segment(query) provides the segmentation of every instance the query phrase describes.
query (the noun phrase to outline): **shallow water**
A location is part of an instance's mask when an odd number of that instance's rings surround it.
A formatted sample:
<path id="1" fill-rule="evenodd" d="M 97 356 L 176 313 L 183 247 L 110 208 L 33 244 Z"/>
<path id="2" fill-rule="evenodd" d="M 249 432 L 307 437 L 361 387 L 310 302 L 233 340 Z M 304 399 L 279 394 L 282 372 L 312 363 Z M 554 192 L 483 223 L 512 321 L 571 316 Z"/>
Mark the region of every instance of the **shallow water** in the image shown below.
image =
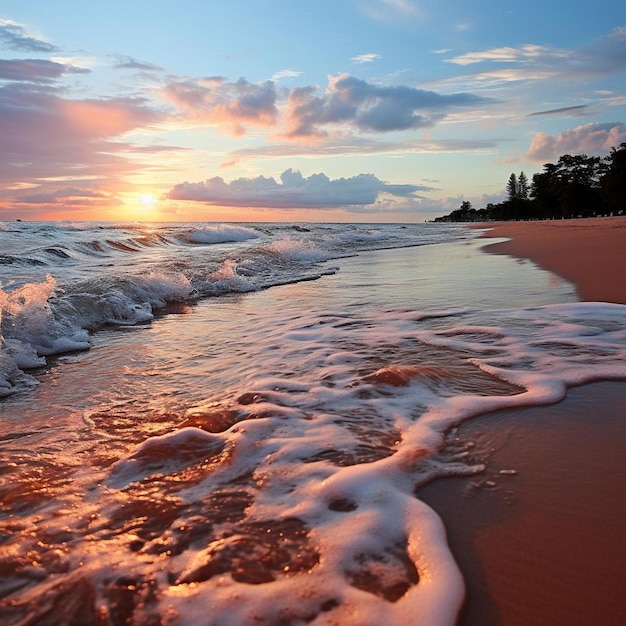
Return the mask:
<path id="1" fill-rule="evenodd" d="M 34 375 L 39 384 L 1 400 L 2 483 L 0 615 L 9 623 L 333 624 L 453 623 L 463 600 L 464 585 L 438 517 L 414 495 L 420 486 L 441 475 L 482 473 L 467 447 L 441 453 L 447 429 L 473 416 L 500 408 L 557 402 L 568 386 L 599 378 L 626 377 L 626 311 L 622 306 L 573 303 L 573 287 L 532 266 L 481 253 L 476 242 L 369 251 L 316 265 L 319 280 L 291 283 L 261 291 L 180 302 L 162 314 L 132 326 L 107 327 L 91 336 L 91 350 L 56 357 Z"/>

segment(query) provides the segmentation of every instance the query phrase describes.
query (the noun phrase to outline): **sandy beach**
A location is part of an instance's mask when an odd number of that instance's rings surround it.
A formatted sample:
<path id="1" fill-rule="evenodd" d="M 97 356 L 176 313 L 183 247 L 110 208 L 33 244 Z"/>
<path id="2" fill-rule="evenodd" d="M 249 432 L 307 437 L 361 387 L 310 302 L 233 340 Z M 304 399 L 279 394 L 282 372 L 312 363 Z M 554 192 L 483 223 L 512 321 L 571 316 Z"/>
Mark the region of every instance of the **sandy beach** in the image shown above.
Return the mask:
<path id="1" fill-rule="evenodd" d="M 622 625 L 626 608 L 623 586 L 625 577 L 626 547 L 623 542 L 626 514 L 622 488 L 626 479 L 626 461 L 622 452 L 626 443 L 626 384 L 622 382 L 601 382 L 569 390 L 567 398 L 554 406 L 499 412 L 465 423 L 455 436 L 474 442 L 476 458 L 487 462 L 486 475 L 478 480 L 458 478 L 432 482 L 419 495 L 439 513 L 446 524 L 449 542 L 466 580 L 468 596 L 460 622 L 463 626 L 582 625 L 594 623 L 609 626 Z M 509 241 L 484 246 L 485 251 L 527 259 L 573 283 L 581 300 L 626 303 L 626 217 L 536 222 L 515 222 L 479 226 L 488 229 L 484 237 L 508 237 Z"/>
<path id="2" fill-rule="evenodd" d="M 584 301 L 599 301 L 626 304 L 626 216 L 619 217 L 548 221 L 508 222 L 479 225 L 488 229 L 484 237 L 511 238 L 505 242 L 492 244 L 485 247 L 485 251 L 530 259 L 540 266 L 562 277 L 576 285 L 580 299 Z"/>

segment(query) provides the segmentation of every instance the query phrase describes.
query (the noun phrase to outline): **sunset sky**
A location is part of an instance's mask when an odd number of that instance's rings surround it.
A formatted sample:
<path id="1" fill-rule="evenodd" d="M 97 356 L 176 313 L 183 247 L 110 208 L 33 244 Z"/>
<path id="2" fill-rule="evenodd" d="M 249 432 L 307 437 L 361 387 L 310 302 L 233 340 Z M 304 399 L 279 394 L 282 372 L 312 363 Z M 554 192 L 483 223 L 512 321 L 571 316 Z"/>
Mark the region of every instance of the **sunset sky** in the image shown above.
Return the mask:
<path id="1" fill-rule="evenodd" d="M 529 177 L 562 154 L 604 155 L 626 139 L 626 3 L 620 0 L 595 1 L 421 0 L 131 0 L 88 3 L 69 0 L 4 0 L 0 5 L 0 220 L 348 221 L 353 222 L 420 222 L 451 211 L 468 199 L 476 208 L 501 200 L 509 173 L 524 171 Z"/>

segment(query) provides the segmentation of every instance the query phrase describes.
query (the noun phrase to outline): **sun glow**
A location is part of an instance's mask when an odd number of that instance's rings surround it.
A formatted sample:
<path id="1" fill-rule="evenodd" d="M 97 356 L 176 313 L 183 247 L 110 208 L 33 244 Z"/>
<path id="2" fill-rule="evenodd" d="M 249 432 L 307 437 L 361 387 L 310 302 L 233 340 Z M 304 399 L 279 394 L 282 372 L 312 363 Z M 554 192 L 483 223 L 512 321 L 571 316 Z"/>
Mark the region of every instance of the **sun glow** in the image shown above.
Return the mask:
<path id="1" fill-rule="evenodd" d="M 140 193 L 139 196 L 139 200 L 142 205 L 147 208 L 151 209 L 155 207 L 157 203 L 157 198 L 155 194 L 149 193 Z"/>
<path id="2" fill-rule="evenodd" d="M 117 219 L 128 220 L 126 219 L 141 221 L 152 221 L 162 219 L 161 214 L 163 199 L 159 193 L 146 190 L 140 190 L 120 193 L 118 197 L 123 201 L 117 211 Z"/>

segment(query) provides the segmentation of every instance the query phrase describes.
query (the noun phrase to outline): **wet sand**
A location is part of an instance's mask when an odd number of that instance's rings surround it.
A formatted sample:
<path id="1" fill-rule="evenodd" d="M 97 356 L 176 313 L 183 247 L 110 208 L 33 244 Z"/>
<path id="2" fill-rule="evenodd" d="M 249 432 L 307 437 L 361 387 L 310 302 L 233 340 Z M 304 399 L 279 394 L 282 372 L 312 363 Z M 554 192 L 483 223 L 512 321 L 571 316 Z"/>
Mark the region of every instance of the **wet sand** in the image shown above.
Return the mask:
<path id="1" fill-rule="evenodd" d="M 459 429 L 458 436 L 475 444 L 473 459 L 487 461 L 486 474 L 472 478 L 452 478 L 435 481 L 420 491 L 419 497 L 437 511 L 446 524 L 449 544 L 466 581 L 467 595 L 461 626 L 618 626 L 624 623 L 626 608 L 624 585 L 626 577 L 626 499 L 623 492 L 626 481 L 626 383 L 604 382 L 572 389 L 564 401 L 551 407 L 532 408 L 496 413 L 467 422 Z"/>
<path id="2" fill-rule="evenodd" d="M 419 496 L 439 513 L 447 526 L 450 546 L 466 579 L 468 597 L 460 622 L 464 626 L 581 626 L 589 624 L 616 626 L 624 623 L 626 599 L 623 589 L 626 578 L 626 499 L 623 495 L 626 475 L 626 382 L 600 382 L 569 390 L 567 398 L 554 406 L 494 413 L 465 423 L 454 436 L 475 443 L 473 457 L 488 464 L 483 477 L 438 480 L 421 490 Z M 486 233 L 486 237 L 512 237 L 510 241 L 485 246 L 486 251 L 530 260 L 575 284 L 580 300 L 626 303 L 626 217 L 596 219 L 498 224 Z"/>
<path id="3" fill-rule="evenodd" d="M 487 245 L 484 249 L 489 252 L 530 259 L 540 266 L 562 277 L 576 285 L 580 299 L 584 301 L 599 301 L 626 304 L 626 216 L 619 217 L 545 221 L 517 222 L 505 222 L 494 224 L 483 224 L 478 227 L 490 229 L 483 236 L 512 238 L 508 241 Z"/>

